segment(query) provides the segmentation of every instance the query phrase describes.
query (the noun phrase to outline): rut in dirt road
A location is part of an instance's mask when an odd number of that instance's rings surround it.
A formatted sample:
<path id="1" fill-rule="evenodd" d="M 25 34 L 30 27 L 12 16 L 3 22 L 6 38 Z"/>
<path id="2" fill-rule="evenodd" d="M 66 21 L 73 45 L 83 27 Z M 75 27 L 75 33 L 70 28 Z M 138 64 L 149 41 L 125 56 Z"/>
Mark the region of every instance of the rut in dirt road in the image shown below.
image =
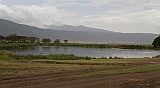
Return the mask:
<path id="1" fill-rule="evenodd" d="M 160 70 L 156 71 L 155 71 L 144 73 L 133 73 L 127 74 L 111 75 L 107 75 L 94 77 L 80 78 L 73 78 L 75 79 L 67 78 L 65 80 L 65 77 L 77 74 L 82 74 L 80 73 L 70 73 L 67 75 L 66 73 L 56 74 L 52 74 L 40 75 L 36 77 L 19 78 L 7 80 L 1 80 L 0 83 L 0 88 L 154 88 L 159 81 L 160 83 Z"/>

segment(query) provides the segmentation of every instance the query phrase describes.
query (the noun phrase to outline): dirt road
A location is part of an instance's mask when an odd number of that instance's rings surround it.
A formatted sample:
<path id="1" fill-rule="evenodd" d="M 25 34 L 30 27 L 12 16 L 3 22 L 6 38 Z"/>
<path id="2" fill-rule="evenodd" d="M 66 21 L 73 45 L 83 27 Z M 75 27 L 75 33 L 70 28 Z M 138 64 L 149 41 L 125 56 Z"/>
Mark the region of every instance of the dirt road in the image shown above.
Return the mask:
<path id="1" fill-rule="evenodd" d="M 156 84 L 160 84 L 160 70 L 158 70 L 156 71 L 147 72 L 139 73 L 119 74 L 115 75 L 106 75 L 94 77 L 70 78 L 64 78 L 66 77 L 74 75 L 81 74 L 81 72 L 76 72 L 52 73 L 39 75 L 33 76 L 20 77 L 9 79 L 1 79 L 0 82 L 0 88 L 154 88 L 158 85 Z"/>

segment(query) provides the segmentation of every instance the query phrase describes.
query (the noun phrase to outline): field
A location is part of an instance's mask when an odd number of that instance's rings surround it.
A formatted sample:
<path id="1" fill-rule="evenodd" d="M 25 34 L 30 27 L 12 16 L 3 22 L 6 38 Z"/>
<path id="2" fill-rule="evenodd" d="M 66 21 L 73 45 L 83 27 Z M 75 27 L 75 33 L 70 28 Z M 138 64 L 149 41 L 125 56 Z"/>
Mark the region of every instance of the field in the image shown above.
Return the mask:
<path id="1" fill-rule="evenodd" d="M 138 59 L 134 58 L 128 59 L 105 59 L 77 60 L 49 60 L 39 59 L 39 61 L 37 57 L 37 60 L 1 60 L 0 63 L 0 88 L 159 88 L 160 86 L 160 59 L 158 58 L 152 58 Z"/>

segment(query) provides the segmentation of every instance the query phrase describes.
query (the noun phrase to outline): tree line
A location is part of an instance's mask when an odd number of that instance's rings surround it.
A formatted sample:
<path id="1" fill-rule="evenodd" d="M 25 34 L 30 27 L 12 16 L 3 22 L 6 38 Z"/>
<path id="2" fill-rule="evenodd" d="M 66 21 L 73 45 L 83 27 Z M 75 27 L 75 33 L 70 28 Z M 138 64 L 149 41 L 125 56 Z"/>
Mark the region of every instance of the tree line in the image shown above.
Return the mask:
<path id="1" fill-rule="evenodd" d="M 9 43 L 50 43 L 51 41 L 51 39 L 49 38 L 43 38 L 42 40 L 39 38 L 31 36 L 31 37 L 26 36 L 22 36 L 15 34 L 9 34 L 8 36 L 4 36 L 0 35 L 0 42 Z M 61 43 L 60 40 L 61 39 L 57 39 L 53 42 L 56 43 Z M 67 43 L 68 41 L 69 40 L 64 40 L 64 43 Z"/>
<path id="2" fill-rule="evenodd" d="M 4 36 L 0 35 L 0 42 L 11 43 L 50 43 L 51 41 L 51 39 L 49 38 L 43 38 L 41 41 L 40 38 L 34 37 L 30 36 L 32 37 L 25 36 L 21 36 L 16 34 L 9 34 L 8 36 Z M 155 48 L 160 48 L 160 36 L 156 37 L 158 38 L 155 38 L 152 44 L 154 47 Z M 52 43 L 57 43 L 55 44 L 61 43 L 60 40 L 61 39 L 57 39 Z M 64 43 L 68 43 L 68 40 L 64 40 Z"/>

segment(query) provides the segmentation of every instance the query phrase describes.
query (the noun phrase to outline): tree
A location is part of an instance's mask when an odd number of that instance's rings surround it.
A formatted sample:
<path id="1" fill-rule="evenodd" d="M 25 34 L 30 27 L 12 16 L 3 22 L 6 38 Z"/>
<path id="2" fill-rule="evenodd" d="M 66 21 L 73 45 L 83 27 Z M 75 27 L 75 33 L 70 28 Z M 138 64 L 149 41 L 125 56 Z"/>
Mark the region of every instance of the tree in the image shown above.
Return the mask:
<path id="1" fill-rule="evenodd" d="M 155 38 L 152 44 L 155 48 L 160 48 L 160 35 L 159 37 Z"/>
<path id="2" fill-rule="evenodd" d="M 69 40 L 64 40 L 65 45 L 68 41 Z"/>
<path id="3" fill-rule="evenodd" d="M 15 42 L 18 42 L 18 35 L 14 34 L 11 34 L 7 36 L 6 39 L 8 42 L 13 42 L 11 43 Z"/>
<path id="4" fill-rule="evenodd" d="M 28 39 L 28 37 L 26 36 L 18 36 L 18 42 L 21 43 L 27 43 Z"/>
<path id="5" fill-rule="evenodd" d="M 47 38 L 43 38 L 42 41 L 44 43 L 50 43 L 51 41 L 51 39 Z"/>
<path id="6" fill-rule="evenodd" d="M 59 44 L 60 43 L 60 39 L 56 39 L 54 42 L 54 43 Z"/>
<path id="7" fill-rule="evenodd" d="M 28 39 L 30 44 L 31 43 L 37 43 L 38 42 L 38 38 L 36 37 L 30 37 Z"/>
<path id="8" fill-rule="evenodd" d="M 3 42 L 5 38 L 4 36 L 0 35 L 0 42 Z"/>
<path id="9" fill-rule="evenodd" d="M 20 36 L 15 34 L 9 34 L 8 36 L 4 36 L 0 35 L 0 42 L 4 42 L 15 43 L 39 43 L 40 41 L 40 39 L 36 37 Z"/>

